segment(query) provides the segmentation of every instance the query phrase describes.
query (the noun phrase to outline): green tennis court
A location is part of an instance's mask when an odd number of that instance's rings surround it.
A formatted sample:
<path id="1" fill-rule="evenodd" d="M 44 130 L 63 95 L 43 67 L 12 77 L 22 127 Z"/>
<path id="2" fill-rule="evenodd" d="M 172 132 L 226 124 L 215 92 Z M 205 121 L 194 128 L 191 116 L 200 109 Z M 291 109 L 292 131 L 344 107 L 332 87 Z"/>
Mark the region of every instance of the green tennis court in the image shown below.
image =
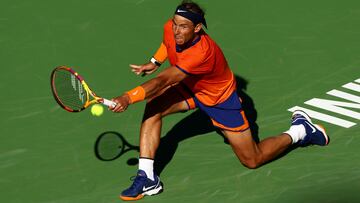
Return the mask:
<path id="1" fill-rule="evenodd" d="M 290 124 L 291 108 L 297 106 L 347 121 L 350 127 L 345 127 L 321 120 L 313 120 L 323 124 L 331 138 L 329 147 L 317 147 L 299 148 L 273 162 L 255 170 L 251 170 L 242 166 L 222 137 L 208 127 L 208 122 L 200 112 L 194 111 L 170 116 L 165 119 L 162 134 L 164 147 L 162 153 L 161 178 L 164 183 L 164 192 L 160 195 L 143 198 L 140 202 L 209 202 L 274 203 L 284 202 L 303 203 L 333 203 L 360 202 L 360 109 L 359 104 L 360 90 L 360 2 L 355 0 L 338 1 L 334 0 L 298 1 L 275 0 L 207 1 L 196 1 L 205 8 L 208 27 L 207 31 L 223 50 L 234 73 L 249 83 L 242 90 L 243 96 L 247 98 L 259 130 L 260 139 L 286 131 Z M 137 158 L 137 152 L 133 150 L 112 161 L 101 161 L 94 154 L 95 143 L 100 134 L 111 131 L 119 132 L 130 144 L 138 145 L 138 136 L 144 103 L 133 105 L 124 114 L 117 114 L 107 111 L 100 117 L 91 116 L 89 109 L 81 113 L 69 113 L 60 108 L 54 100 L 50 88 L 50 74 L 53 68 L 59 65 L 71 66 L 81 73 L 95 92 L 104 97 L 113 98 L 148 79 L 134 75 L 129 68 L 130 63 L 140 64 L 148 61 L 161 42 L 163 23 L 171 17 L 179 1 L 143 0 L 109 0 L 105 1 L 87 0 L 40 1 L 2 0 L 0 8 L 0 49 L 1 81 L 0 176 L 0 202 L 15 203 L 64 203 L 121 202 L 117 195 L 131 184 L 130 177 L 135 175 L 137 166 L 127 160 Z M 338 108 L 346 109 L 345 114 L 305 103 L 314 98 L 348 103 Z M 354 101 L 326 94 L 334 89 L 351 94 Z M 342 86 L 349 83 L 353 84 L 353 90 Z"/>

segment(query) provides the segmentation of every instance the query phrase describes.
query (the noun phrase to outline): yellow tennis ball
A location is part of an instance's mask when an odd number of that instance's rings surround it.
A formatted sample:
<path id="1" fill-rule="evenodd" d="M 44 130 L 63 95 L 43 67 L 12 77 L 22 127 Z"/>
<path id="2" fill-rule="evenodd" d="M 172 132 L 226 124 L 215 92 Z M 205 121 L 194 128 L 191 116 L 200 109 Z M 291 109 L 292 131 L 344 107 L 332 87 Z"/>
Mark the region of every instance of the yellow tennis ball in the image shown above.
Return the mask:
<path id="1" fill-rule="evenodd" d="M 92 104 L 91 111 L 92 115 L 95 116 L 101 116 L 103 114 L 104 110 L 103 106 L 99 104 L 94 104 L 93 106 Z"/>

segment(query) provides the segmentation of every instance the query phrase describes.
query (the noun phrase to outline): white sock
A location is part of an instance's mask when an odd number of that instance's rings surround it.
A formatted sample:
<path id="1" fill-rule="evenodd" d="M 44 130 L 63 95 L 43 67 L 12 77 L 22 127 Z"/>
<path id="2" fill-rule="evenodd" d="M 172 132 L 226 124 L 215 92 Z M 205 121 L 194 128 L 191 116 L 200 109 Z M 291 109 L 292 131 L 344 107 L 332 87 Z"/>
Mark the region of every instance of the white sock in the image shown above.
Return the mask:
<path id="1" fill-rule="evenodd" d="M 292 139 L 293 143 L 292 141 L 293 144 L 299 141 L 300 140 L 302 140 L 306 135 L 306 131 L 304 126 L 300 124 L 301 125 L 292 125 L 289 130 L 284 132 L 284 133 L 289 134 Z"/>
<path id="2" fill-rule="evenodd" d="M 149 179 L 154 180 L 154 175 L 153 168 L 154 160 L 149 158 L 139 158 L 139 170 L 143 170 L 146 174 Z"/>

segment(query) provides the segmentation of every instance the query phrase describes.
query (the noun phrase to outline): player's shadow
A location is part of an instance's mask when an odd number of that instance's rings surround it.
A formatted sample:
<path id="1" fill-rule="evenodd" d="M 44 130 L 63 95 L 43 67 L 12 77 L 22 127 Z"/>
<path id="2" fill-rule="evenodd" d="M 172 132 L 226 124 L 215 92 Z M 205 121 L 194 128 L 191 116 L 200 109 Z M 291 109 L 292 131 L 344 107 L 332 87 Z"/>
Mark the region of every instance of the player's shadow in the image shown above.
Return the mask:
<path id="1" fill-rule="evenodd" d="M 161 138 L 161 141 L 156 153 L 154 169 L 159 176 L 169 162 L 170 162 L 174 155 L 180 142 L 189 138 L 211 132 L 215 131 L 223 138 L 225 143 L 228 144 L 228 142 L 221 132 L 214 127 L 213 126 L 211 121 L 207 115 L 200 110 L 195 110 L 194 112 L 177 123 L 166 135 Z M 256 123 L 257 113 L 253 99 L 246 93 L 248 82 L 243 78 L 239 76 L 236 76 L 237 88 L 237 92 L 242 101 L 242 106 L 249 123 L 253 138 L 257 142 L 259 142 L 259 136 L 258 138 L 259 130 L 258 126 Z"/>

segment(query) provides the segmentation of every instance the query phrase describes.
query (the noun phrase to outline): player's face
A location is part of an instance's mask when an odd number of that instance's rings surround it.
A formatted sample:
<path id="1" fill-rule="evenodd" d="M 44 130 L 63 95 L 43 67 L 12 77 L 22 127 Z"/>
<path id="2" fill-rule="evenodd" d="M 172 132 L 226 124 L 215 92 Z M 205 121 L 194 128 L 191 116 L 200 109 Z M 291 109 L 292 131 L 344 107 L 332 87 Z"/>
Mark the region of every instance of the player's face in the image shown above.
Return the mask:
<path id="1" fill-rule="evenodd" d="M 181 45 L 183 45 L 190 41 L 192 41 L 196 35 L 195 28 L 194 24 L 190 20 L 179 15 L 174 15 L 173 21 L 173 25 L 172 27 L 176 44 Z"/>

